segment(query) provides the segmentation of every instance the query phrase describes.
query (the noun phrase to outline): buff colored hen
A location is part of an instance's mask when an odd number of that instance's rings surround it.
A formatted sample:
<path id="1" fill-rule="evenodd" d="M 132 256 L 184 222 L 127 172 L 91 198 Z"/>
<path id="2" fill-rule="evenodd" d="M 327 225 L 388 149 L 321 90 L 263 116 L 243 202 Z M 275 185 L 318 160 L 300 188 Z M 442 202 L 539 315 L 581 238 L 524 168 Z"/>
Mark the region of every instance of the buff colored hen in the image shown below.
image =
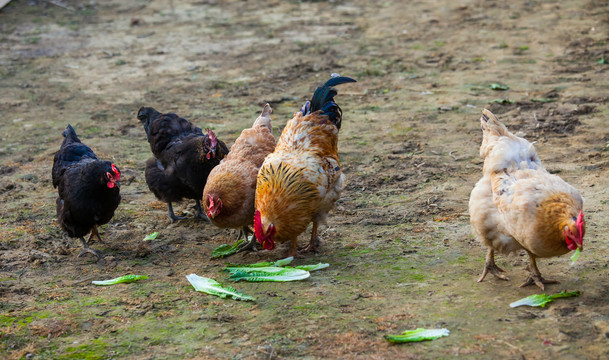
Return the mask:
<path id="1" fill-rule="evenodd" d="M 502 280 L 510 280 L 500 272 L 505 272 L 494 263 L 494 252 L 505 254 L 525 249 L 530 257 L 529 276 L 522 286 L 536 285 L 543 290 L 545 284 L 557 282 L 543 278 L 536 264 L 536 259 L 560 256 L 578 248 L 583 249 L 583 239 L 585 232 L 585 224 L 583 212 L 583 201 L 578 191 L 559 177 L 548 172 L 542 164 L 532 144 L 526 140 L 513 134 L 489 111 L 485 109 L 481 118 L 483 137 L 480 153 L 484 160 L 483 176 L 472 191 L 469 204 L 470 219 L 475 236 L 489 249 L 483 273 L 478 281 L 481 282 L 489 272 Z"/>

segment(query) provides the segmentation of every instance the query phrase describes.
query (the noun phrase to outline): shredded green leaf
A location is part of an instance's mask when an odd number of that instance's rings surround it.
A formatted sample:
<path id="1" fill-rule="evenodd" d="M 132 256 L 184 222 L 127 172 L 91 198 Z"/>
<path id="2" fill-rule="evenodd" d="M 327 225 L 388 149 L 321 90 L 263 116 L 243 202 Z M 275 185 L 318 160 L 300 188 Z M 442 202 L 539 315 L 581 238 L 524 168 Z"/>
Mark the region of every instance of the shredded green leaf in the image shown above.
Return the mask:
<path id="1" fill-rule="evenodd" d="M 214 249 L 211 254 L 211 258 L 213 259 L 225 257 L 233 254 L 237 252 L 241 246 L 245 241 L 243 239 L 239 239 L 236 243 L 232 245 L 228 244 L 223 244 Z"/>
<path id="2" fill-rule="evenodd" d="M 143 241 L 147 241 L 154 240 L 158 237 L 159 233 L 157 232 L 153 232 L 153 233 L 146 235 L 146 236 L 143 240 Z"/>
<path id="3" fill-rule="evenodd" d="M 493 99 L 495 100 L 492 100 L 488 103 L 510 104 L 511 104 L 515 101 L 508 99 Z"/>
<path id="4" fill-rule="evenodd" d="M 507 90 L 510 88 L 506 85 L 505 85 L 497 83 L 494 83 L 490 84 L 490 89 L 494 90 L 503 91 Z"/>
<path id="5" fill-rule="evenodd" d="M 582 250 L 578 247 L 570 258 L 572 262 L 571 265 L 574 265 L 575 263 L 578 259 L 580 255 L 581 251 Z"/>
<path id="6" fill-rule="evenodd" d="M 128 283 L 137 281 L 143 279 L 148 279 L 148 276 L 144 275 L 126 275 L 120 277 L 109 280 L 99 281 L 92 281 L 93 284 L 96 285 L 104 286 L 117 284 L 122 283 Z"/>
<path id="7" fill-rule="evenodd" d="M 287 265 L 291 263 L 294 260 L 294 256 L 283 259 L 278 260 L 272 265 L 278 267 L 282 267 Z"/>
<path id="8" fill-rule="evenodd" d="M 551 295 L 541 294 L 535 294 L 514 302 L 510 304 L 511 309 L 512 308 L 520 306 L 545 307 L 546 304 L 553 301 L 554 299 L 578 296 L 582 293 L 580 291 L 576 291 L 570 292 L 563 291 L 556 294 Z"/>
<path id="9" fill-rule="evenodd" d="M 329 264 L 325 263 L 317 263 L 319 264 L 309 265 L 302 265 L 293 267 L 296 269 L 299 269 L 307 271 L 314 271 L 323 269 L 329 267 Z"/>
<path id="10" fill-rule="evenodd" d="M 231 273 L 229 279 L 236 281 L 243 280 L 253 282 L 263 282 L 267 281 L 278 282 L 283 282 L 300 280 L 308 278 L 311 274 L 307 271 L 288 267 L 278 267 L 270 266 L 268 267 L 258 267 L 254 268 L 248 267 L 230 267 L 226 269 Z"/>
<path id="11" fill-rule="evenodd" d="M 224 287 L 219 283 L 213 279 L 199 276 L 195 274 L 191 274 L 186 276 L 187 279 L 195 289 L 197 291 L 203 292 L 212 295 L 218 296 L 222 298 L 231 297 L 236 300 L 253 301 L 255 300 L 255 298 L 244 294 L 239 292 L 230 286 Z"/>
<path id="12" fill-rule="evenodd" d="M 388 341 L 393 343 L 414 342 L 418 342 L 428 340 L 434 340 L 446 336 L 450 334 L 449 330 L 445 328 L 439 329 L 430 329 L 418 328 L 414 330 L 410 330 L 406 331 L 399 335 L 386 335 L 385 337 Z"/>
<path id="13" fill-rule="evenodd" d="M 271 266 L 280 267 L 290 264 L 293 261 L 294 257 L 289 257 L 284 259 L 278 260 L 274 262 L 261 262 L 253 264 L 234 264 L 228 263 L 226 264 L 227 268 L 241 267 L 246 268 L 252 268 L 267 267 Z"/>

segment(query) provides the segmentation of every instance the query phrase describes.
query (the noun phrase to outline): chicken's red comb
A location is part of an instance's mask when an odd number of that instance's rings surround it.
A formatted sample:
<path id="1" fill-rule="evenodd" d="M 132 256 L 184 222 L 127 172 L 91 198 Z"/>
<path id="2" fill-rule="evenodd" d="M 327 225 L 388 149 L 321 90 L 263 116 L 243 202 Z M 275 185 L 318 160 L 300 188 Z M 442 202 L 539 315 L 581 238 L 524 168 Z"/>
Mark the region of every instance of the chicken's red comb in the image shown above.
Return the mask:
<path id="1" fill-rule="evenodd" d="M 111 168 L 113 172 L 115 175 L 116 181 L 119 181 L 120 179 L 120 173 L 114 164 L 111 164 Z"/>
<path id="2" fill-rule="evenodd" d="M 209 202 L 209 209 L 213 209 L 214 207 L 214 201 L 212 195 L 208 194 Z"/>
<path id="3" fill-rule="evenodd" d="M 580 212 L 577 218 L 576 223 L 577 228 L 580 235 L 580 236 L 583 235 L 583 227 L 585 224 L 584 216 L 583 211 L 580 211 Z"/>
<path id="4" fill-rule="evenodd" d="M 262 245 L 263 235 L 264 237 L 263 232 L 262 225 L 261 216 L 260 212 L 257 210 L 255 211 L 254 222 L 254 230 L 257 241 Z"/>
<path id="5" fill-rule="evenodd" d="M 207 131 L 209 138 L 211 142 L 211 147 L 212 149 L 216 147 L 217 143 L 217 139 L 214 133 L 211 129 L 207 129 Z"/>

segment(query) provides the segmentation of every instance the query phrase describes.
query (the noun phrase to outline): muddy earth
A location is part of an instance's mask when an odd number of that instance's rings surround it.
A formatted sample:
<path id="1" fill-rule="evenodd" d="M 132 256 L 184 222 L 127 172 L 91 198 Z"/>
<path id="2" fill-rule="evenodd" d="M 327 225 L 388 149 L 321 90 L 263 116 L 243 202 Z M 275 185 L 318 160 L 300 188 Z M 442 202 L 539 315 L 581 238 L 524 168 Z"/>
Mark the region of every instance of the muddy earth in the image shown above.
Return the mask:
<path id="1" fill-rule="evenodd" d="M 609 358 L 608 180 L 609 162 L 609 4 L 605 1 L 320 1 L 144 0 L 122 1 L 14 0 L 0 11 L 0 202 L 0 357 L 8 359 L 206 358 L 213 359 L 426 359 L 431 358 L 598 359 Z M 295 265 L 327 262 L 331 266 L 298 283 L 232 283 L 222 271 L 224 260 L 210 260 L 211 250 L 236 239 L 237 233 L 192 219 L 194 201 L 175 204 L 176 212 L 190 218 L 170 225 L 164 205 L 149 192 L 144 177 L 144 163 L 151 153 L 136 113 L 141 105 L 178 113 L 203 128 L 210 127 L 229 145 L 253 121 L 266 101 L 274 107 L 273 119 L 277 134 L 315 88 L 335 72 L 358 79 L 357 84 L 341 85 L 337 99 L 344 112 L 339 149 L 348 184 L 322 234 L 322 251 L 296 260 Z M 511 279 L 476 281 L 483 268 L 485 249 L 472 237 L 467 209 L 469 194 L 481 174 L 479 118 L 484 107 L 492 109 L 511 130 L 535 143 L 544 165 L 579 189 L 585 198 L 587 229 L 584 252 L 573 267 L 568 256 L 539 261 L 541 272 L 561 284 L 546 286 L 547 293 L 580 289 L 581 297 L 559 300 L 543 308 L 509 308 L 510 302 L 541 291 L 534 287 L 518 288 L 526 276 L 527 255 L 496 257 Z M 100 158 L 113 160 L 122 170 L 121 203 L 112 221 L 100 229 L 105 242 L 92 244 L 104 254 L 98 263 L 91 257 L 77 258 L 81 242 L 64 236 L 55 219 L 56 190 L 51 185 L 52 159 L 62 140 L 61 132 L 69 122 Z M 184 276 L 191 273 L 212 277 L 256 298 L 256 303 L 222 299 L 193 291 Z M 432 342 L 390 345 L 383 336 L 419 327 L 450 329 L 450 336 Z M 230 262 L 247 263 L 284 258 L 287 244 L 275 250 L 235 255 Z M 100 288 L 90 283 L 128 274 L 147 274 L 149 280 Z M 143 243 L 144 236 L 156 230 L 159 238 Z M 493 82 L 509 86 L 509 90 L 491 90 Z"/>

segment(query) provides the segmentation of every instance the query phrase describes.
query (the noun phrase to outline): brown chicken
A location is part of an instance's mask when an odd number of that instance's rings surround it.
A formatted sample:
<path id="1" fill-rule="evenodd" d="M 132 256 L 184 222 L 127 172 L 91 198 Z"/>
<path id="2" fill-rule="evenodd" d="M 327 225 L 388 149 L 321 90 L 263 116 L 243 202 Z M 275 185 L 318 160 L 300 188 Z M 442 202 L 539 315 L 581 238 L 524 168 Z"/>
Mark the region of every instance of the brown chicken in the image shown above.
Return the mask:
<path id="1" fill-rule="evenodd" d="M 485 109 L 481 119 L 483 138 L 480 153 L 484 160 L 483 176 L 472 191 L 469 204 L 470 219 L 475 235 L 488 249 L 484 270 L 478 282 L 482 281 L 489 272 L 502 280 L 509 280 L 494 262 L 494 251 L 506 254 L 524 249 L 530 257 L 529 276 L 522 286 L 535 284 L 543 290 L 545 284 L 557 282 L 543 278 L 537 268 L 536 259 L 559 256 L 579 248 L 583 251 L 583 240 L 585 229 L 582 198 L 576 189 L 557 176 L 549 173 L 541 163 L 533 145 L 526 140 L 513 134 L 489 111 Z"/>
<path id="2" fill-rule="evenodd" d="M 337 92 L 332 86 L 356 81 L 346 77 L 334 77 L 316 90 L 311 100 L 287 123 L 277 144 L 275 151 L 266 158 L 258 175 L 255 202 L 254 230 L 257 240 L 266 250 L 275 249 L 275 242 L 290 242 L 289 255 L 297 255 L 297 238 L 313 222 L 311 241 L 304 251 L 316 250 L 319 244 L 318 225 L 326 220 L 327 215 L 342 192 L 345 178 L 340 166 L 338 152 L 338 133 L 341 125 L 342 111 L 333 99 Z"/>
<path id="3" fill-rule="evenodd" d="M 251 231 L 248 226 L 253 225 L 254 213 L 254 201 L 257 175 L 265 157 L 275 149 L 275 139 L 273 135 L 270 115 L 272 111 L 271 106 L 267 103 L 251 128 L 243 130 L 241 134 L 232 146 L 227 156 L 210 172 L 203 194 L 203 204 L 205 212 L 212 223 L 221 228 L 227 228 L 240 229 L 247 243 L 248 235 Z M 242 247 L 239 251 L 251 248 L 256 244 L 253 239 Z"/>

